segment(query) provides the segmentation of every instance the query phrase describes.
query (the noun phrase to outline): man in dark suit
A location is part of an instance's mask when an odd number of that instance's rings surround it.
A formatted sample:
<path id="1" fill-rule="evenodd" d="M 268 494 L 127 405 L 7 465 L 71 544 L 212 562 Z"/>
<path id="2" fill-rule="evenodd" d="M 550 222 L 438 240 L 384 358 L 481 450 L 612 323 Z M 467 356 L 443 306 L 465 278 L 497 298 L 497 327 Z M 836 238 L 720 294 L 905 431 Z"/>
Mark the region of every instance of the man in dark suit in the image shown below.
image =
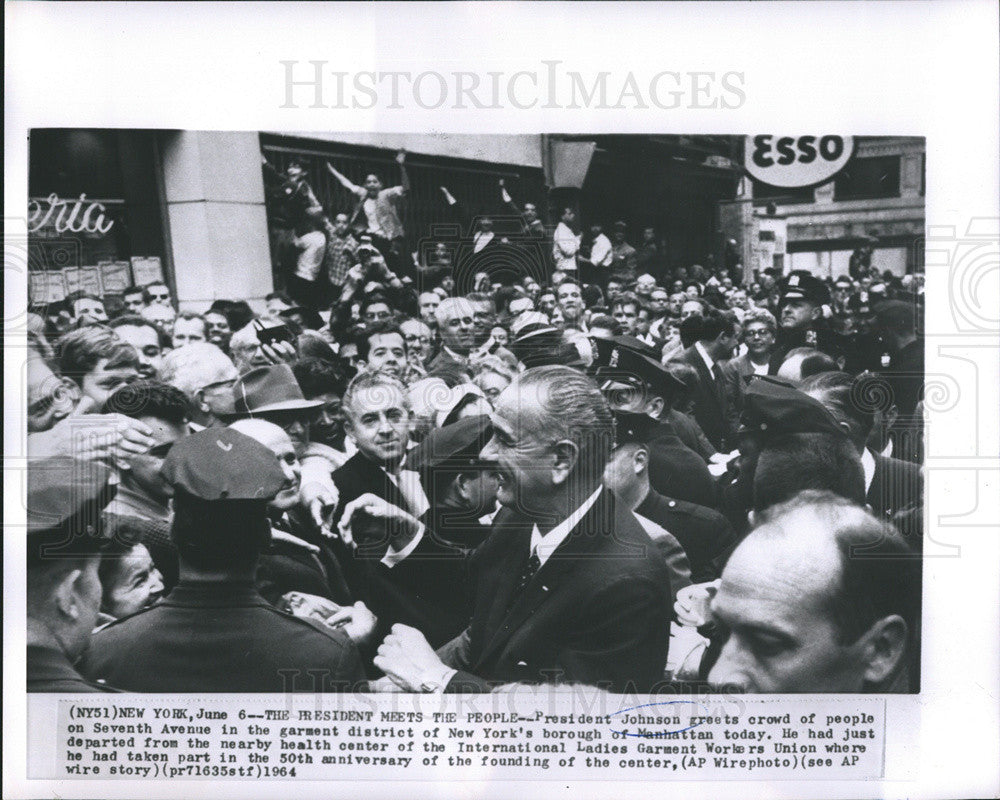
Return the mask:
<path id="1" fill-rule="evenodd" d="M 602 686 L 616 692 L 648 692 L 664 672 L 670 611 L 670 581 L 663 561 L 633 515 L 600 486 L 612 442 L 613 424 L 610 410 L 599 390 L 588 378 L 570 367 L 550 366 L 525 370 L 499 398 L 493 419 L 493 437 L 481 455 L 495 462 L 499 478 L 498 500 L 512 513 L 471 558 L 476 587 L 473 621 L 461 635 L 434 653 L 419 630 L 399 625 L 380 647 L 374 664 L 407 691 L 487 691 L 492 683 L 549 683 L 578 682 Z"/>
<path id="2" fill-rule="evenodd" d="M 842 372 L 827 372 L 805 379 L 800 390 L 822 403 L 843 428 L 860 454 L 865 479 L 866 501 L 872 512 L 882 520 L 891 521 L 895 515 L 921 507 L 923 500 L 923 478 L 919 465 L 871 452 L 866 446 L 874 421 L 874 408 L 865 406 L 865 399 L 876 395 L 866 389 L 866 385 L 875 387 L 878 377 L 868 372 L 855 377 Z"/>
<path id="3" fill-rule="evenodd" d="M 698 384 L 694 390 L 694 413 L 696 420 L 708 439 L 717 450 L 724 452 L 730 451 L 734 432 L 732 416 L 730 412 L 725 381 L 720 362 L 730 357 L 736 344 L 736 325 L 734 320 L 718 314 L 711 314 L 703 318 L 698 334 L 697 341 L 682 354 L 681 360 L 694 368 L 698 374 Z"/>

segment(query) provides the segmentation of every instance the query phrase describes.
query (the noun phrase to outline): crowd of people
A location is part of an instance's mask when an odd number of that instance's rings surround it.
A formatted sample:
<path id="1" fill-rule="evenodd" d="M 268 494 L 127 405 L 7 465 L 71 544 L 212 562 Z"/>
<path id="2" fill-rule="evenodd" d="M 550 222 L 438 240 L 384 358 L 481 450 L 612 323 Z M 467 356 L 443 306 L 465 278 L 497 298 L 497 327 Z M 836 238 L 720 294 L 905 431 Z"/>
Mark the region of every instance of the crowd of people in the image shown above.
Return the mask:
<path id="1" fill-rule="evenodd" d="M 617 692 L 676 691 L 682 683 L 755 692 L 906 692 L 918 689 L 922 520 L 922 276 L 879 274 L 865 258 L 852 259 L 850 274 L 824 280 L 808 272 L 669 265 L 654 228 L 592 222 L 583 233 L 574 207 L 549 226 L 534 204 L 516 205 L 502 183 L 497 194 L 515 233 L 495 232 L 496 215 L 472 219 L 444 186 L 442 212 L 466 221 L 459 242 L 428 242 L 409 254 L 402 222 L 409 186 L 402 153 L 400 185 L 388 188 L 373 174 L 359 187 L 330 166 L 344 193 L 340 208 L 323 209 L 297 163 L 282 172 L 268 167 L 272 217 L 286 224 L 287 292 L 273 291 L 256 309 L 243 299 L 217 300 L 201 311 L 179 311 L 167 283 L 132 288 L 111 301 L 79 293 L 30 314 L 28 365 L 28 687 L 30 691 L 237 692 L 335 691 L 482 692 L 507 684 L 586 684 Z"/>

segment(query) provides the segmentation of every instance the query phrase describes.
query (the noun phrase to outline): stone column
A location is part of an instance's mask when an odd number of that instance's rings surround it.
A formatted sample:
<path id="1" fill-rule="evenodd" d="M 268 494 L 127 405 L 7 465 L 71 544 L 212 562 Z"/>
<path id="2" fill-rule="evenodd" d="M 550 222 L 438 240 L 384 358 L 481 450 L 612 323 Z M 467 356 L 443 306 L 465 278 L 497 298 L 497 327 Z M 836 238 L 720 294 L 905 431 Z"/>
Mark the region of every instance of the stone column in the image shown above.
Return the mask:
<path id="1" fill-rule="evenodd" d="M 265 207 L 259 136 L 256 132 L 207 132 L 185 131 L 164 135 L 161 144 L 166 209 L 169 223 L 169 246 L 172 255 L 178 302 L 182 310 L 203 311 L 216 299 L 245 299 L 258 307 L 273 286 Z"/>

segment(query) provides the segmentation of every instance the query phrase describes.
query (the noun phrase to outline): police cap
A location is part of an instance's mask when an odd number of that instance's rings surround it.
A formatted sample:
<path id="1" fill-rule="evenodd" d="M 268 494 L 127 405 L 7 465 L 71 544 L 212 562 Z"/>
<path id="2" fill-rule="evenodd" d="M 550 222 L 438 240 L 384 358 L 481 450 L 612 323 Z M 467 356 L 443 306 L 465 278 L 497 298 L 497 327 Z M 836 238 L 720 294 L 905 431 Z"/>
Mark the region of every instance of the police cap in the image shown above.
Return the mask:
<path id="1" fill-rule="evenodd" d="M 458 471 L 482 467 L 486 465 L 480 458 L 480 453 L 492 435 L 492 428 L 489 416 L 483 414 L 465 418 L 437 429 L 432 430 L 420 444 L 409 451 L 406 460 L 406 468 L 424 472 L 436 470 Z"/>
<path id="2" fill-rule="evenodd" d="M 626 337 L 615 337 L 611 340 L 594 339 L 599 359 L 591 369 L 592 376 L 602 386 L 610 382 L 626 384 L 632 386 L 641 384 L 649 388 L 653 395 L 671 397 L 686 388 L 682 382 L 661 364 L 659 360 L 642 349 L 632 346 Z"/>
<path id="3" fill-rule="evenodd" d="M 755 434 L 765 440 L 788 434 L 803 433 L 820 433 L 847 436 L 846 432 L 824 406 L 817 400 L 779 380 L 765 376 L 753 376 L 747 386 L 744 395 L 744 407 L 742 412 L 740 433 Z"/>
<path id="4" fill-rule="evenodd" d="M 27 474 L 27 515 L 28 565 L 36 565 L 62 557 L 76 557 L 99 554 L 105 542 L 101 520 L 101 512 L 113 498 L 118 487 L 111 482 L 112 474 L 109 468 L 98 462 L 59 457 L 30 462 Z"/>
<path id="5" fill-rule="evenodd" d="M 271 501 L 285 485 L 287 479 L 273 451 L 251 438 L 229 428 L 209 428 L 181 439 L 172 447 L 162 466 L 162 474 L 170 485 L 188 495 L 206 501 L 229 500 L 250 500 Z"/>
<path id="6" fill-rule="evenodd" d="M 798 299 L 803 299 L 817 306 L 825 304 L 830 302 L 829 290 L 824 282 L 806 270 L 797 270 L 790 273 L 783 281 L 781 287 L 780 303 L 782 304 L 789 300 Z"/>
<path id="7" fill-rule="evenodd" d="M 616 447 L 632 443 L 647 444 L 655 437 L 658 427 L 658 422 L 647 414 L 619 411 L 614 411 Z"/>

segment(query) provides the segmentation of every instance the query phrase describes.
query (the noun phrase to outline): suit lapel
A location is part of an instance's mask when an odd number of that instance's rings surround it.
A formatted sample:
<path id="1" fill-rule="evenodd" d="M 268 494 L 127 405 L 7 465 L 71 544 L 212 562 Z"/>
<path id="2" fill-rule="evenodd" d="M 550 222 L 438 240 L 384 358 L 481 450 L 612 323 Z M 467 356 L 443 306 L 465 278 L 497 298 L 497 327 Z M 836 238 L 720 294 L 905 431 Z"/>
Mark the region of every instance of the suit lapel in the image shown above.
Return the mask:
<path id="1" fill-rule="evenodd" d="M 600 498 L 536 573 L 519 597 L 512 598 L 530 542 L 530 528 L 525 531 L 527 535 L 521 543 L 518 557 L 513 562 L 513 572 L 507 576 L 509 579 L 502 603 L 497 601 L 490 613 L 496 622 L 486 639 L 486 644 L 479 656 L 477 666 L 489 659 L 498 649 L 502 647 L 536 610 L 551 597 L 558 593 L 558 589 L 580 559 L 592 557 L 594 552 L 602 543 L 604 535 L 610 532 L 606 515 L 611 514 L 610 495 L 604 490 Z"/>

